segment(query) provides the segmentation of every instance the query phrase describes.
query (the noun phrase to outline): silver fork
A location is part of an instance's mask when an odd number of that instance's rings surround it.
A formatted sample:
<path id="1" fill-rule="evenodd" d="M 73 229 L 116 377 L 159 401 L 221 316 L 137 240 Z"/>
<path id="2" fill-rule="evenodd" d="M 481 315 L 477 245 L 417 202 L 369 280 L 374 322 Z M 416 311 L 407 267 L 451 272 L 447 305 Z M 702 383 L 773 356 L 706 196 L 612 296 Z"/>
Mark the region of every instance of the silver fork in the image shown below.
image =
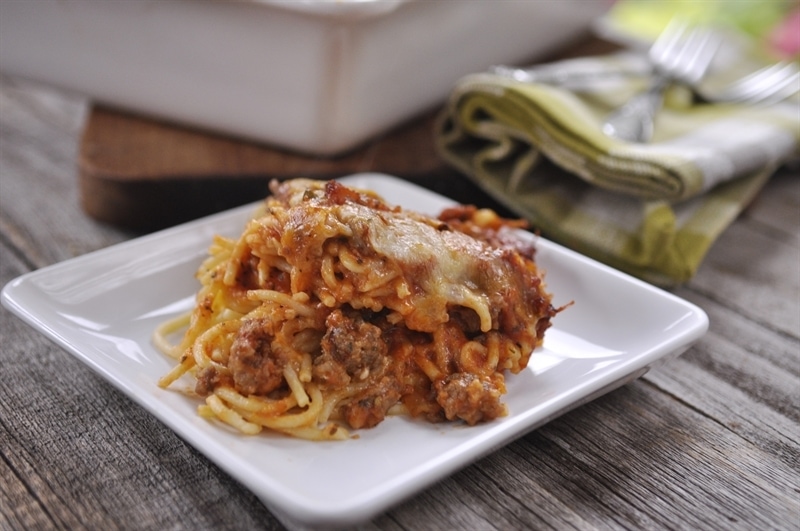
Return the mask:
<path id="1" fill-rule="evenodd" d="M 693 87 L 705 74 L 722 41 L 719 34 L 707 28 L 694 27 L 690 28 L 684 23 L 672 21 L 649 50 L 649 57 L 654 69 L 655 79 L 647 90 L 633 97 L 608 117 L 602 127 L 603 132 L 609 136 L 632 142 L 647 142 L 652 137 L 655 117 L 662 105 L 664 92 L 670 83 L 677 82 Z"/>
<path id="2" fill-rule="evenodd" d="M 800 92 L 800 68 L 795 62 L 779 62 L 760 69 L 737 80 L 718 92 L 711 92 L 697 88 L 695 92 L 704 102 L 714 103 L 770 104 L 784 100 Z"/>

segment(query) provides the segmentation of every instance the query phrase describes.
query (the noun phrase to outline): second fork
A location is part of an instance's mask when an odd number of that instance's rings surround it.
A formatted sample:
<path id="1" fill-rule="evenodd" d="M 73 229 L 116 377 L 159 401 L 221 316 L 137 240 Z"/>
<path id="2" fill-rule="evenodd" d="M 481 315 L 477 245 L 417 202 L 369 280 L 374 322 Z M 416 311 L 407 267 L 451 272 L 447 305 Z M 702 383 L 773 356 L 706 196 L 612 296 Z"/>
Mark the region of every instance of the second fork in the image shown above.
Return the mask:
<path id="1" fill-rule="evenodd" d="M 635 96 L 608 117 L 602 128 L 606 135 L 623 140 L 640 143 L 649 141 L 653 133 L 655 116 L 661 107 L 665 90 L 669 84 L 675 81 L 691 86 L 697 83 L 705 74 L 721 42 L 720 37 L 714 32 L 708 29 L 698 28 L 687 29 L 687 25 L 673 21 L 652 46 L 649 55 L 655 74 L 655 79 L 646 91 Z"/>

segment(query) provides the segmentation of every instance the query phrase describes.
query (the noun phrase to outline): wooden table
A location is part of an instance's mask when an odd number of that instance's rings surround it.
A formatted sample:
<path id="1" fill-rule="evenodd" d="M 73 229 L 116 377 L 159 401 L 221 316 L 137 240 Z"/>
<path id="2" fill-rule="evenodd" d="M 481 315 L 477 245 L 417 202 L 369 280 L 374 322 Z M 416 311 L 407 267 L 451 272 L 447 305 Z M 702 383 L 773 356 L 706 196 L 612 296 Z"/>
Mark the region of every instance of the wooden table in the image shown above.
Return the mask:
<path id="1" fill-rule="evenodd" d="M 407 530 L 608 529 L 800 529 L 800 179 L 797 171 L 782 170 L 714 247 L 695 279 L 675 292 L 703 308 L 710 315 L 710 331 L 695 347 L 642 378 L 563 416 L 495 452 L 366 524 L 363 529 Z M 256 497 L 92 371 L 3 309 L 0 321 L 0 529 L 283 529 Z M 84 98 L 9 78 L 0 79 L 0 283 L 28 271 L 133 238 L 138 233 L 99 223 L 81 209 L 76 173 L 78 147 L 89 108 Z M 482 194 L 468 188 L 461 190 L 478 203 L 489 203 Z"/>

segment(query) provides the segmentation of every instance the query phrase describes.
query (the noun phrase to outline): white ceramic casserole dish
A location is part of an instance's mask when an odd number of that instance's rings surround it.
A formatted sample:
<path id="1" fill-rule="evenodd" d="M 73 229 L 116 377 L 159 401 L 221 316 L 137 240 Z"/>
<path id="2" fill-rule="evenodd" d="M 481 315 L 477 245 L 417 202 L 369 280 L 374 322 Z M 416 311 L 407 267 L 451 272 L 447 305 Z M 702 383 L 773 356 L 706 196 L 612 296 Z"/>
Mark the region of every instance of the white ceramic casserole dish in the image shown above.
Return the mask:
<path id="1" fill-rule="evenodd" d="M 0 71 L 52 84 L 88 95 L 99 102 L 160 118 L 304 152 L 326 155 L 338 154 L 442 101 L 458 78 L 497 63 L 514 63 L 536 59 L 573 39 L 607 8 L 609 1 L 555 0 L 128 0 L 124 1 L 70 0 L 4 1 L 0 1 Z"/>

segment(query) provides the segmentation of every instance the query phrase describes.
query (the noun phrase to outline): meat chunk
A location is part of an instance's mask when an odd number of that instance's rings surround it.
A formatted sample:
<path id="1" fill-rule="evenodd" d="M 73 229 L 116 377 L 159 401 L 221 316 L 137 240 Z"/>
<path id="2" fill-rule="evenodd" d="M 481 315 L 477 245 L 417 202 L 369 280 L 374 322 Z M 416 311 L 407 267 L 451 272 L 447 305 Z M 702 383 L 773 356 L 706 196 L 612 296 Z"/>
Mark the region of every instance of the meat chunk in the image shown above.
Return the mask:
<path id="1" fill-rule="evenodd" d="M 259 318 L 245 321 L 231 345 L 228 366 L 231 371 L 236 389 L 241 393 L 247 395 L 265 395 L 278 388 L 283 383 L 283 368 L 279 361 L 272 356 L 270 345 L 272 338 L 267 332 L 265 325 Z"/>
<path id="2" fill-rule="evenodd" d="M 383 377 L 375 386 L 369 389 L 363 394 L 344 406 L 343 411 L 344 418 L 353 429 L 371 428 L 383 421 L 388 410 L 400 400 L 401 394 L 400 385 L 396 379 L 391 377 Z"/>
<path id="3" fill-rule="evenodd" d="M 195 392 L 199 395 L 204 397 L 212 394 L 217 387 L 232 385 L 229 378 L 220 372 L 217 368 L 212 366 L 199 371 L 196 377 Z"/>
<path id="4" fill-rule="evenodd" d="M 313 380 L 324 387 L 334 389 L 338 389 L 343 387 L 350 383 L 351 379 L 343 366 L 334 359 L 331 355 L 326 353 L 319 356 L 315 359 L 312 369 L 312 376 Z"/>
<path id="5" fill-rule="evenodd" d="M 470 425 L 474 425 L 479 422 L 491 420 L 506 415 L 506 407 L 500 402 L 501 392 L 489 379 L 482 379 L 470 373 L 454 373 L 435 384 L 437 395 L 437 402 L 441 405 L 448 420 L 462 419 Z"/>
<path id="6" fill-rule="evenodd" d="M 367 321 L 359 312 L 350 309 L 333 311 L 326 320 L 327 331 L 321 341 L 321 353 L 314 362 L 313 373 L 315 380 L 324 385 L 341 388 L 353 381 L 361 381 L 370 380 L 370 384 L 366 391 L 355 397 L 341 409 L 344 419 L 353 429 L 374 427 L 384 419 L 387 411 L 401 399 L 401 386 L 396 377 L 383 374 L 389 363 L 388 353 L 389 347 L 380 327 Z"/>
<path id="7" fill-rule="evenodd" d="M 362 380 L 366 379 L 370 374 L 382 366 L 388 351 L 388 346 L 381 336 L 381 329 L 377 326 L 367 322 L 356 312 L 350 312 L 346 314 L 339 309 L 330 314 L 326 321 L 327 331 L 321 342 L 322 352 L 341 365 L 349 376 Z"/>

